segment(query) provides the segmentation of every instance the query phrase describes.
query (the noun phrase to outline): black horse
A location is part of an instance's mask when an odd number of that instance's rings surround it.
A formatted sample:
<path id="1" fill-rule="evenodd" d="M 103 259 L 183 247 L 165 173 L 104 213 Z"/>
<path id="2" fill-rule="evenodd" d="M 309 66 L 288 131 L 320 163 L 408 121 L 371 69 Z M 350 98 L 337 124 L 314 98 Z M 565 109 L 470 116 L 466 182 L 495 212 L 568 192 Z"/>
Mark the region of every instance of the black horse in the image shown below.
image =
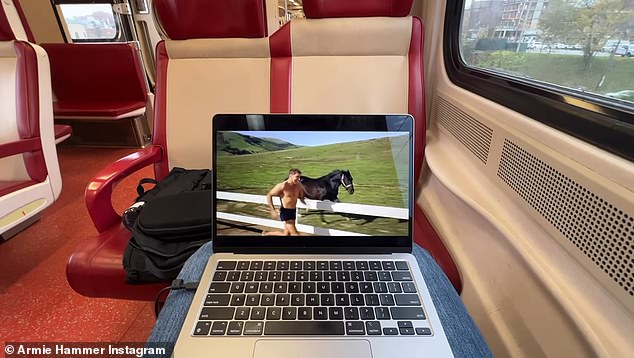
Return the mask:
<path id="1" fill-rule="evenodd" d="M 338 194 L 339 185 L 343 185 L 350 195 L 354 193 L 353 178 L 348 170 L 335 170 L 328 174 L 315 179 L 303 176 L 300 177 L 300 181 L 304 188 L 305 197 L 309 199 L 318 200 L 328 200 L 339 203 Z"/>

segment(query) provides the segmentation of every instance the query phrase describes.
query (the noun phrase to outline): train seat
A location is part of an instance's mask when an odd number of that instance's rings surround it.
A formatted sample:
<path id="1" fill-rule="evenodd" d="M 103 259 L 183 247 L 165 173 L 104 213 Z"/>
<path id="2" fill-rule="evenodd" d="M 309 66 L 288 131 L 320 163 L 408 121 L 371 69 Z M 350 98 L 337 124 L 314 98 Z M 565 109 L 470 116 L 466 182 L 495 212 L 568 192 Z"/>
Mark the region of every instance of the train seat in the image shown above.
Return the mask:
<path id="1" fill-rule="evenodd" d="M 135 43 L 108 43 L 106 44 L 41 44 L 50 57 L 53 92 L 55 96 L 53 107 L 56 120 L 71 123 L 77 127 L 81 138 L 83 127 L 76 123 L 88 122 L 99 123 L 126 120 L 131 121 L 136 142 L 133 144 L 145 144 L 149 129 L 143 117 L 146 111 L 149 89 Z"/>
<path id="2" fill-rule="evenodd" d="M 35 43 L 35 39 L 27 22 L 23 11 L 19 2 L 8 0 L 0 4 L 3 8 L 2 11 L 10 16 L 5 16 L 6 22 L 3 27 L 7 28 L 5 38 L 13 38 L 14 40 L 27 41 L 25 42 Z M 72 133 L 72 126 L 61 124 L 54 124 L 56 143 L 60 143 L 69 138 Z"/>
<path id="3" fill-rule="evenodd" d="M 19 22 L 17 12 L 12 3 L 4 1 L 0 6 L 0 237 L 7 239 L 37 220 L 41 211 L 53 203 L 59 196 L 62 184 L 55 145 L 49 63 L 46 53 L 41 47 L 18 39 L 19 33 L 14 32 L 12 25 Z"/>
<path id="4" fill-rule="evenodd" d="M 86 191 L 86 202 L 89 213 L 99 233 L 96 237 L 90 238 L 72 254 L 67 265 L 67 280 L 75 291 L 85 296 L 149 300 L 154 299 L 157 291 L 166 284 L 136 285 L 125 284 L 121 258 L 125 247 L 131 235 L 121 224 L 121 217 L 112 209 L 111 197 L 113 185 L 131 173 L 152 164 L 157 178 L 163 178 L 174 165 L 189 168 L 208 168 L 211 164 L 211 134 L 210 119 L 216 113 L 241 113 L 245 112 L 266 113 L 270 112 L 270 61 L 267 19 L 264 0 L 235 0 L 229 1 L 189 0 L 185 1 L 167 0 L 154 0 L 155 14 L 167 39 L 157 45 L 157 74 L 153 141 L 151 145 L 114 163 L 98 173 L 88 185 Z"/>
<path id="5" fill-rule="evenodd" d="M 295 19 L 284 25 L 272 38 L 283 37 L 285 41 L 277 40 L 284 52 L 292 54 L 292 60 L 285 63 L 284 69 L 275 74 L 278 79 L 285 76 L 289 79 L 279 83 L 290 83 L 290 91 L 287 103 L 290 113 L 410 113 L 415 119 L 415 183 L 419 179 L 423 162 L 426 127 L 423 63 L 423 27 L 420 18 L 409 16 L 413 0 L 304 0 L 303 5 L 306 19 Z M 450 279 L 457 291 L 461 291 L 461 283 L 458 271 L 451 257 L 418 205 L 415 206 L 415 240 L 429 251 Z"/>

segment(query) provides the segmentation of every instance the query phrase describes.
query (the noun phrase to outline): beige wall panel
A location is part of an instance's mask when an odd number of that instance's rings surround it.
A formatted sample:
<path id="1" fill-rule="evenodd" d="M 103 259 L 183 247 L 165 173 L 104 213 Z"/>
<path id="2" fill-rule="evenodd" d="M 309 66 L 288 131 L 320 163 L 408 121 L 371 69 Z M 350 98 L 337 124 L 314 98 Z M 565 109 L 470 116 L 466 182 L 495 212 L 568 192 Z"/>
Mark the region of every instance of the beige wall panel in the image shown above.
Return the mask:
<path id="1" fill-rule="evenodd" d="M 388 56 L 340 57 L 332 56 L 330 57 L 305 57 L 293 58 L 292 79 L 292 90 L 291 109 L 293 113 L 407 113 L 408 107 L 408 57 L 396 56 Z M 363 96 L 355 95 L 362 92 Z M 391 91 L 384 91 L 387 87 Z"/>
<path id="2" fill-rule="evenodd" d="M 64 41 L 52 7 L 49 0 L 19 0 L 20 3 L 27 19 L 28 24 L 35 38 L 36 43 L 63 43 Z"/>
<path id="3" fill-rule="evenodd" d="M 270 89 L 269 80 L 270 58 L 256 58 L 254 59 L 193 59 L 171 60 L 168 66 L 167 123 L 167 142 L 169 163 L 170 167 L 178 166 L 192 169 L 211 167 L 211 118 L 217 113 L 270 113 Z"/>

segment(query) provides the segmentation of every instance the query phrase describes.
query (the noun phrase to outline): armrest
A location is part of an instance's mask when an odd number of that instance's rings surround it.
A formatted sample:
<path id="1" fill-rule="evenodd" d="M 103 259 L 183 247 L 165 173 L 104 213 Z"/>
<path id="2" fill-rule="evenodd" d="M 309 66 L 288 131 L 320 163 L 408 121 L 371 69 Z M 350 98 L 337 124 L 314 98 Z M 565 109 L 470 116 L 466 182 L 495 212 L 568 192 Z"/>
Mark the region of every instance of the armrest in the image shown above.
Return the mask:
<path id="1" fill-rule="evenodd" d="M 8 157 L 14 155 L 41 150 L 42 148 L 40 138 L 36 137 L 37 138 L 22 139 L 6 143 L 0 144 L 0 158 Z"/>
<path id="2" fill-rule="evenodd" d="M 96 174 L 86 187 L 85 198 L 87 209 L 95 226 L 100 233 L 121 221 L 121 217 L 116 212 L 112 206 L 111 198 L 114 185 L 118 182 L 136 171 L 159 161 L 162 156 L 161 148 L 155 146 L 151 146 L 139 151 L 131 154 L 119 160 L 104 168 Z"/>

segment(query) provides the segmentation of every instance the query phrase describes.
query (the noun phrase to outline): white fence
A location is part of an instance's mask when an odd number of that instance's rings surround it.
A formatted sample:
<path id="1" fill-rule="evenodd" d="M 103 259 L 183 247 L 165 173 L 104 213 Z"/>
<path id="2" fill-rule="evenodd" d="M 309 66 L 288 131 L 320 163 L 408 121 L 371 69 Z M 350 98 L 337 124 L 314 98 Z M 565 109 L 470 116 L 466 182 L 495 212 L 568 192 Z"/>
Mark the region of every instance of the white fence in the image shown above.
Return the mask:
<path id="1" fill-rule="evenodd" d="M 401 219 L 409 219 L 409 213 L 407 209 L 382 206 L 341 203 L 306 199 L 304 204 L 299 201 L 297 207 L 318 210 L 324 210 L 333 212 L 364 215 L 374 217 L 381 217 Z M 285 224 L 280 221 L 255 217 L 221 212 L 217 212 L 217 218 L 221 219 L 283 229 Z M 367 236 L 369 235 L 340 230 L 304 225 L 297 223 L 296 226 L 299 232 L 327 236 Z M 249 194 L 226 192 L 217 192 L 216 198 L 223 200 L 261 204 L 267 204 L 267 200 L 266 196 Z M 273 197 L 273 204 L 277 206 L 281 205 L 279 197 Z"/>

